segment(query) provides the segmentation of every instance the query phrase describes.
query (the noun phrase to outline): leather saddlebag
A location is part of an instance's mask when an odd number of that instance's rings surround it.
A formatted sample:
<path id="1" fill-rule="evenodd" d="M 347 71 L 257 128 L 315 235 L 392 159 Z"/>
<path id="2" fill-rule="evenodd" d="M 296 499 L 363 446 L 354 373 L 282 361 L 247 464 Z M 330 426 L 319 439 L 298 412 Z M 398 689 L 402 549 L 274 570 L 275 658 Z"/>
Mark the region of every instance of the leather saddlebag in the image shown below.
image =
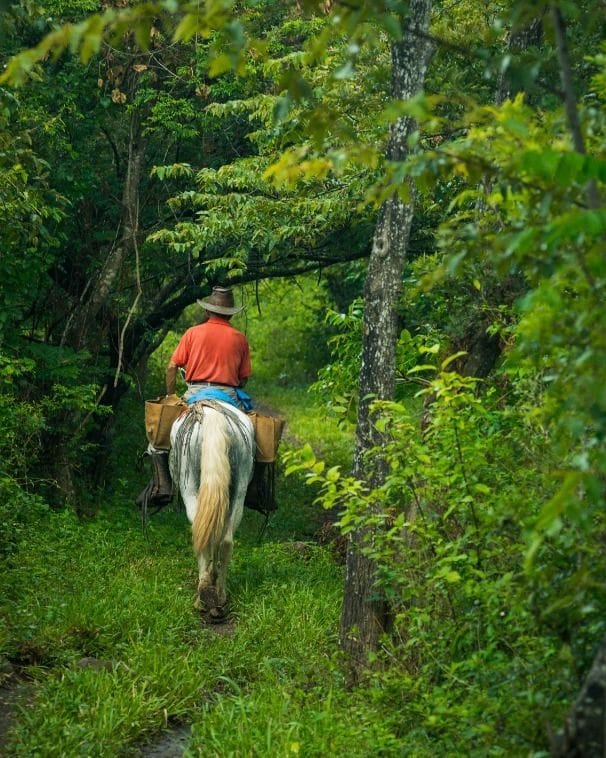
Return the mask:
<path id="1" fill-rule="evenodd" d="M 285 423 L 285 419 L 277 416 L 272 416 L 262 415 L 253 411 L 249 415 L 253 423 L 255 431 L 256 453 L 256 462 L 270 463 L 275 461 L 279 443 Z"/>
<path id="2" fill-rule="evenodd" d="M 151 400 L 145 401 L 145 426 L 147 438 L 150 444 L 159 449 L 170 449 L 170 434 L 173 423 L 187 408 L 187 404 L 176 395 L 170 395 Z"/>

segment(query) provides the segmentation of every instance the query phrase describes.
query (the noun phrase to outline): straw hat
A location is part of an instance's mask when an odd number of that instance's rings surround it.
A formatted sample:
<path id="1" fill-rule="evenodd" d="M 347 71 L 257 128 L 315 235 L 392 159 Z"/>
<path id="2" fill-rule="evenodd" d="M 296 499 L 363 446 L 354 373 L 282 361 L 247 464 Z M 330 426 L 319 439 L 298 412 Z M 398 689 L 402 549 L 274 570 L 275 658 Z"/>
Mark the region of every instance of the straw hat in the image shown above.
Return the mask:
<path id="1" fill-rule="evenodd" d="M 234 307 L 234 296 L 231 288 L 215 286 L 210 296 L 205 300 L 197 300 L 197 304 L 207 311 L 223 315 L 233 315 L 238 313 L 243 310 L 243 306 L 239 307 Z"/>

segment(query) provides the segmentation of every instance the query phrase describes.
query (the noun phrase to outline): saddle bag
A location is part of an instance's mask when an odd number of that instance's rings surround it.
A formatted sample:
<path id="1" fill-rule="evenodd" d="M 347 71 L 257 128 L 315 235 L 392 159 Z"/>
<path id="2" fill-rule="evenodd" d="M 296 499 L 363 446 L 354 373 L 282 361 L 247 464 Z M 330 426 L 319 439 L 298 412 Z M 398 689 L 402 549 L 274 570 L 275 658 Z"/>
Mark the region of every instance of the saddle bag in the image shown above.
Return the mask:
<path id="1" fill-rule="evenodd" d="M 275 416 L 270 416 L 253 412 L 248 414 L 254 426 L 256 453 L 252 479 L 247 492 L 244 505 L 263 514 L 267 519 L 271 513 L 277 509 L 277 503 L 275 494 L 276 484 L 276 456 L 278 446 L 285 423 L 285 419 Z"/>
<path id="2" fill-rule="evenodd" d="M 145 402 L 145 426 L 148 442 L 155 447 L 161 449 L 170 449 L 170 434 L 172 426 L 175 420 L 188 408 L 187 404 L 176 395 L 169 395 Z"/>
<path id="3" fill-rule="evenodd" d="M 277 416 L 270 416 L 252 412 L 249 415 L 253 423 L 255 434 L 256 451 L 255 460 L 261 463 L 271 463 L 275 461 L 278 447 L 285 423 L 284 419 Z"/>

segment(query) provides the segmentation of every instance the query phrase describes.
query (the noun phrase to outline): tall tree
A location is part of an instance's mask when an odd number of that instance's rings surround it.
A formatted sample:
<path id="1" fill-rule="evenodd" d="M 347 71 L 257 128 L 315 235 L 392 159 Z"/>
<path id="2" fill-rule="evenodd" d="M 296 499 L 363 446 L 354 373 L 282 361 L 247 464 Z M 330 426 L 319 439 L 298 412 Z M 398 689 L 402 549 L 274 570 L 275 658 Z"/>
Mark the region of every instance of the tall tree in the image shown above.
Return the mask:
<path id="1" fill-rule="evenodd" d="M 373 399 L 393 399 L 395 383 L 395 350 L 397 335 L 396 305 L 400 296 L 402 276 L 414 207 L 414 188 L 410 185 L 410 197 L 406 201 L 394 193 L 382 206 L 375 231 L 365 285 L 363 346 L 359 385 L 360 401 L 357 424 L 353 472 L 355 477 L 368 483 L 370 488 L 378 488 L 385 477 L 385 464 L 378 455 L 371 463 L 368 453 L 380 443 L 373 423 L 371 407 Z M 365 666 L 368 652 L 376 649 L 380 635 L 387 625 L 389 612 L 386 600 L 377 595 L 376 584 L 377 575 L 375 562 L 363 552 L 364 543 L 371 537 L 366 530 L 353 532 L 348 546 L 346 580 L 340 634 L 341 645 L 349 655 L 354 676 Z M 408 14 L 400 19 L 403 31 L 402 38 L 392 43 L 392 97 L 398 100 L 408 100 L 422 91 L 432 48 L 428 35 L 432 0 L 411 0 Z M 410 116 L 398 118 L 391 128 L 386 154 L 387 161 L 398 162 L 407 157 L 416 123 Z"/>

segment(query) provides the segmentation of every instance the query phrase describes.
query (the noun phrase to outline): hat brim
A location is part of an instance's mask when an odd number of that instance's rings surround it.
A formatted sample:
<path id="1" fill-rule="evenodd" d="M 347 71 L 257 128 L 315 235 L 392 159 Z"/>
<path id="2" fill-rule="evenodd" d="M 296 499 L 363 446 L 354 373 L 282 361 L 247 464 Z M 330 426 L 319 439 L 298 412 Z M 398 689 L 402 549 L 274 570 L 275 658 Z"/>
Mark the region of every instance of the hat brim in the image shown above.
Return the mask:
<path id="1" fill-rule="evenodd" d="M 230 307 L 215 305 L 215 304 L 199 300 L 197 302 L 199 306 L 208 311 L 222 315 L 234 315 L 240 312 L 244 309 L 244 306 L 236 307 Z"/>

